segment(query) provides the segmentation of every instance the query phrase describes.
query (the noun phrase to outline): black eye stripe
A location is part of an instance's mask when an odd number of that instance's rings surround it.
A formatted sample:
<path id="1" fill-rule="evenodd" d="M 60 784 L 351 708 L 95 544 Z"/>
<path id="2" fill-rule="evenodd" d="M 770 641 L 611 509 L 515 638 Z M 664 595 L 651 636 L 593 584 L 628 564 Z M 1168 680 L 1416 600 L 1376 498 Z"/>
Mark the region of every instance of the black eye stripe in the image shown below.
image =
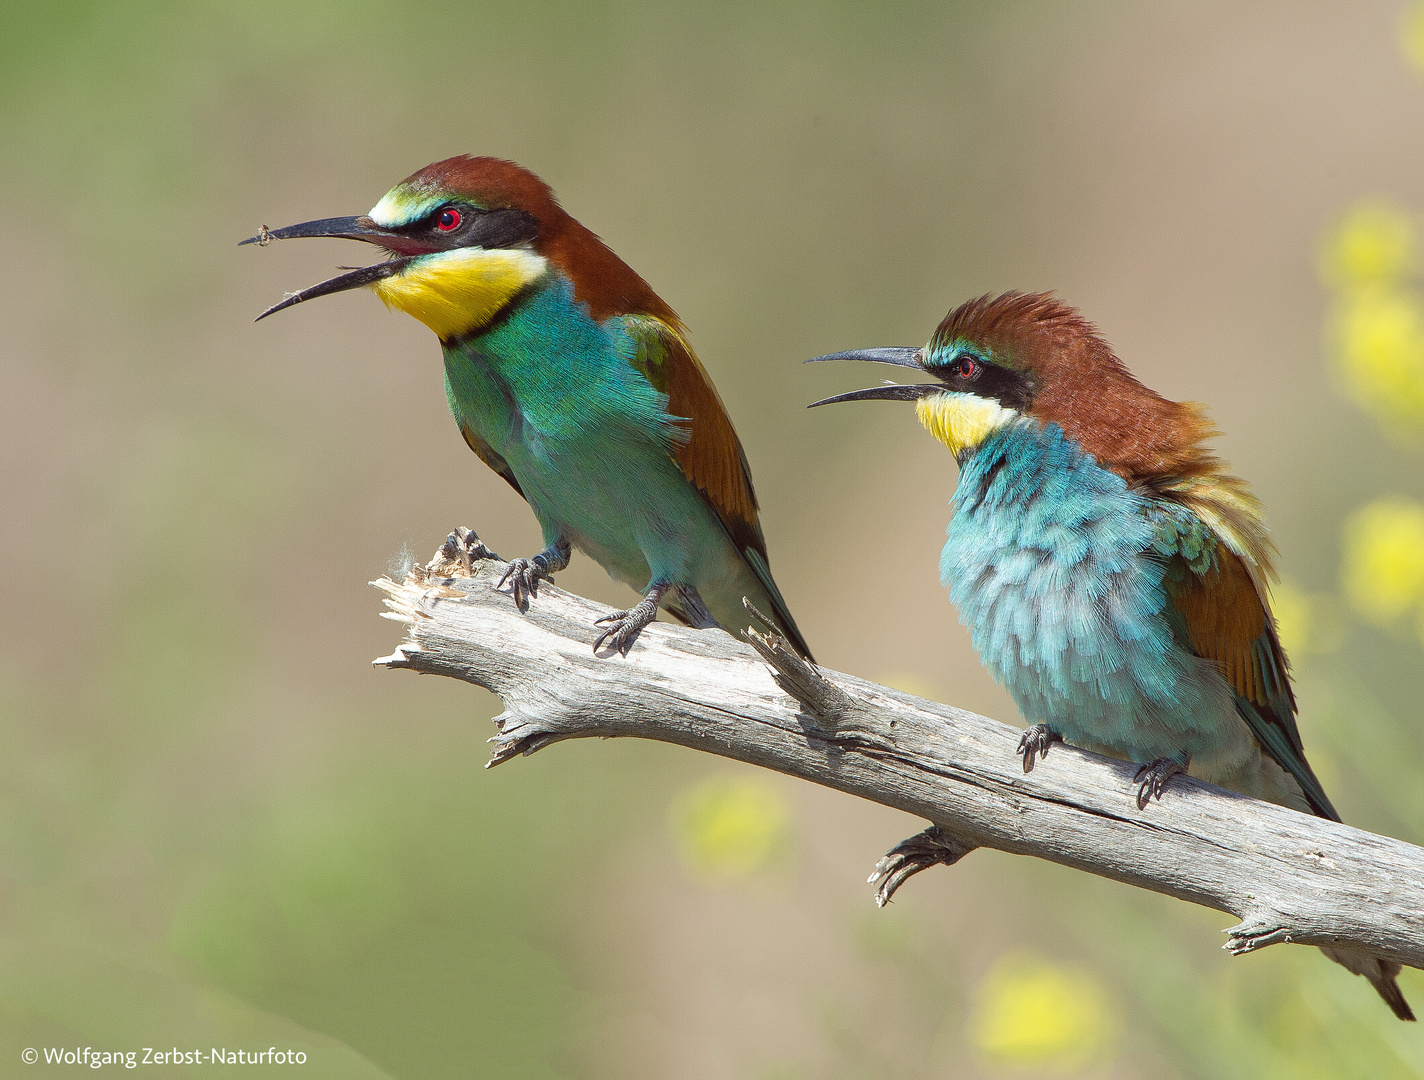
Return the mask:
<path id="1" fill-rule="evenodd" d="M 438 245 L 443 249 L 477 246 L 489 249 L 508 248 L 532 241 L 538 237 L 538 221 L 525 210 L 509 208 L 487 210 L 465 205 L 447 204 L 437 208 L 418 221 L 395 230 Z M 461 219 L 453 228 L 442 228 L 441 223 L 451 212 Z"/>
<path id="2" fill-rule="evenodd" d="M 1036 393 L 1036 382 L 1030 374 L 1018 371 L 993 363 L 974 353 L 961 352 L 950 361 L 941 378 L 948 389 L 971 393 L 975 396 L 997 401 L 1006 408 L 1024 411 L 1031 405 Z"/>
<path id="3" fill-rule="evenodd" d="M 538 224 L 535 218 L 524 210 L 509 208 L 480 212 L 470 226 L 467 244 L 477 244 L 486 248 L 509 248 L 535 240 L 538 234 Z"/>

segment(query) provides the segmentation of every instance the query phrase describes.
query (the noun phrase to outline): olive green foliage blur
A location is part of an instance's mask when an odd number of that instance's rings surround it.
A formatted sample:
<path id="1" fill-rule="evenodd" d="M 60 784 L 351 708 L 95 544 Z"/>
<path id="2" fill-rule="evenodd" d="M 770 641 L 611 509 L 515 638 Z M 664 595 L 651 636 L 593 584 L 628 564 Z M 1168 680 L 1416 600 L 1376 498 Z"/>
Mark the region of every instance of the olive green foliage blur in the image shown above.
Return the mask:
<path id="1" fill-rule="evenodd" d="M 469 453 L 446 415 L 435 340 L 364 293 L 321 299 L 254 326 L 259 310 L 369 253 L 335 241 L 237 249 L 260 226 L 365 212 L 396 180 L 459 151 L 509 156 L 534 169 L 681 313 L 747 445 L 776 576 L 820 660 L 1014 722 L 1014 708 L 980 668 L 936 577 L 954 462 L 892 404 L 848 416 L 801 408 L 860 376 L 798 361 L 842 347 L 922 343 L 949 305 L 987 290 L 1055 288 L 1090 315 L 1149 386 L 1210 405 L 1225 454 L 1266 500 L 1286 575 L 1276 601 L 1295 666 L 1307 752 L 1348 821 L 1417 842 L 1424 839 L 1419 702 L 1424 692 L 1424 490 L 1420 465 L 1424 337 L 1417 174 L 1424 107 L 1424 7 L 1386 2 L 1329 6 L 972 3 L 707 4 L 137 1 L 0 5 L 0 477 L 0 557 L 0 1076 L 29 1048 L 300 1050 L 304 1076 L 816 1080 L 1022 1075 L 1390 1078 L 1424 1075 L 1424 1043 L 1383 1011 L 1367 985 L 1300 947 L 1230 961 L 1217 948 L 1225 917 L 1053 866 L 987 852 L 919 877 L 880 912 L 863 881 L 881 852 L 922 826 L 895 812 L 688 751 L 634 743 L 562 744 L 489 773 L 481 768 L 498 700 L 474 688 L 370 669 L 399 639 L 367 584 L 405 544 L 423 559 L 460 523 L 507 557 L 536 551 L 539 531 L 523 502 Z M 558 585 L 622 606 L 631 596 L 579 555 Z M 1424 980 L 1409 971 L 1401 984 L 1419 1008 Z"/>

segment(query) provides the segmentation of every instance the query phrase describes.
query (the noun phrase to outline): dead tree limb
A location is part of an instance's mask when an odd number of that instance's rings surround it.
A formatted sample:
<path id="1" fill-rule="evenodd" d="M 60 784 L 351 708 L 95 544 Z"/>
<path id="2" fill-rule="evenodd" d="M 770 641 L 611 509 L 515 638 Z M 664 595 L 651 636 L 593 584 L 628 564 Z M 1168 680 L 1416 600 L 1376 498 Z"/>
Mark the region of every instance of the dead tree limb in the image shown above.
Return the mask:
<path id="1" fill-rule="evenodd" d="M 407 625 L 408 639 L 376 665 L 450 676 L 486 687 L 504 698 L 490 766 L 569 738 L 633 736 L 670 742 L 786 773 L 909 812 L 931 824 L 881 858 L 873 878 L 881 904 L 912 874 L 938 863 L 951 864 L 978 846 L 1035 856 L 1230 913 L 1238 918 L 1225 947 L 1236 954 L 1279 942 L 1347 947 L 1424 968 L 1424 849 L 1229 792 L 1183 777 L 1175 778 L 1161 801 L 1137 810 L 1132 765 L 1058 745 L 1033 772 L 1025 774 L 1017 751 L 1021 731 L 990 719 L 804 663 L 777 638 L 748 633 L 742 642 L 718 630 L 701 631 L 660 623 L 647 627 L 628 657 L 593 655 L 594 621 L 609 609 L 545 584 L 523 613 L 497 584 L 507 566 L 462 529 L 427 568 L 415 567 L 403 582 L 380 579 L 390 617 Z"/>

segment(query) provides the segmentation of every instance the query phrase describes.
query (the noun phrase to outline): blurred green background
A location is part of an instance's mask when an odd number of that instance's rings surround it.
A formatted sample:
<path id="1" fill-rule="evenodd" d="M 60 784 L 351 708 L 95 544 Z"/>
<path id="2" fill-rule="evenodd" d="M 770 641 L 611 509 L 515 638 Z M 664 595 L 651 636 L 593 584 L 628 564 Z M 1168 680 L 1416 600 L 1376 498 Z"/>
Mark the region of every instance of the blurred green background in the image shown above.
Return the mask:
<path id="1" fill-rule="evenodd" d="M 1009 720 L 1017 714 L 980 668 L 935 575 L 954 463 L 900 408 L 808 413 L 801 406 L 860 378 L 798 361 L 839 347 L 923 343 L 948 306 L 988 290 L 1053 288 L 1088 312 L 1143 380 L 1171 397 L 1209 402 L 1225 454 L 1265 500 L 1282 554 L 1281 612 L 1295 652 L 1306 748 L 1348 821 L 1424 843 L 1424 650 L 1424 317 L 1417 233 L 1424 202 L 1424 13 L 1399 2 L 996 3 L 843 4 L 60 2 L 0 6 L 0 471 L 0 555 L 0 1075 L 33 1076 L 22 1047 L 301 1049 L 306 1076 L 805 1080 L 1056 1075 L 1107 1077 L 1388 1077 L 1424 1075 L 1424 1033 L 1394 1022 L 1367 985 L 1307 949 L 1278 947 L 1235 961 L 1218 950 L 1226 917 L 1048 865 L 985 851 L 918 879 L 884 912 L 863 882 L 878 855 L 921 825 L 882 807 L 675 748 L 620 742 L 566 744 L 490 773 L 481 769 L 498 700 L 470 687 L 370 669 L 400 638 L 367 585 L 404 545 L 426 558 L 453 525 L 466 523 L 506 556 L 538 546 L 533 515 L 467 451 L 446 412 L 433 336 L 363 293 L 334 297 L 253 326 L 257 311 L 364 254 L 335 243 L 237 249 L 258 227 L 365 211 L 399 178 L 458 151 L 509 156 L 534 169 L 682 314 L 747 443 L 777 578 L 823 663 Z M 558 584 L 621 605 L 630 595 L 581 556 Z M 1404 990 L 1424 1009 L 1424 976 L 1408 971 Z"/>

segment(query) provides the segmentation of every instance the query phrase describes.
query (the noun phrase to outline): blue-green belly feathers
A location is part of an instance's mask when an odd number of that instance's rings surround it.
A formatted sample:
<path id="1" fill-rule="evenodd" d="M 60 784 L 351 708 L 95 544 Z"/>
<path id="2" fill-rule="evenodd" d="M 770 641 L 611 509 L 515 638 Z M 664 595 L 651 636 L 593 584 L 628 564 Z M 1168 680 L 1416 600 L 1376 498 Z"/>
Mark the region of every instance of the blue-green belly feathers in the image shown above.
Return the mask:
<path id="1" fill-rule="evenodd" d="M 941 575 L 984 663 L 1013 696 L 1028 721 L 1049 724 L 1073 743 L 1098 747 L 1141 761 L 1209 752 L 1223 711 L 1231 710 L 1227 686 L 1212 666 L 1193 654 L 1170 618 L 1165 577 L 1170 559 L 1160 548 L 1159 525 L 1149 501 L 1067 439 L 1058 427 L 1022 418 L 999 429 L 966 461 L 951 505 L 954 510 L 941 560 Z"/>

